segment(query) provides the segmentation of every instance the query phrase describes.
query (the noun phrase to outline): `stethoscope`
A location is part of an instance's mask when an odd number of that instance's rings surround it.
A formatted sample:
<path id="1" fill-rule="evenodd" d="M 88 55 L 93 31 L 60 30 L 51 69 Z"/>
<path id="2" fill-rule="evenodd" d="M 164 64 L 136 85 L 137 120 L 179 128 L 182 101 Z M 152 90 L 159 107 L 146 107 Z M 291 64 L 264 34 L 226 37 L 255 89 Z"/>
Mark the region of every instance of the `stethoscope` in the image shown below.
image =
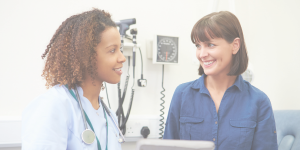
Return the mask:
<path id="1" fill-rule="evenodd" d="M 94 133 L 92 125 L 88 117 L 84 111 L 82 107 L 82 106 L 79 94 L 78 93 L 77 88 L 74 89 L 74 90 L 76 94 L 76 98 L 72 90 L 69 90 L 70 93 L 75 99 L 79 104 L 84 123 L 85 129 L 82 133 L 81 135 L 83 142 L 87 144 L 91 144 L 95 141 L 96 137 L 95 133 Z M 107 112 L 107 113 L 113 121 L 119 132 L 119 133 L 121 136 L 122 137 L 118 139 L 119 144 L 120 143 L 124 143 L 125 141 L 125 139 L 117 124 L 115 120 L 111 114 L 111 113 L 107 107 L 101 99 L 101 103 L 103 107 L 103 111 L 105 116 L 106 122 L 106 132 L 108 135 L 108 123 L 105 111 Z M 87 121 L 92 129 L 92 130 L 88 129 L 87 125 Z M 106 144 L 107 142 L 107 137 L 109 136 L 106 136 Z M 97 138 L 97 142 L 99 142 L 98 140 Z M 66 87 L 68 88 L 67 84 Z"/>

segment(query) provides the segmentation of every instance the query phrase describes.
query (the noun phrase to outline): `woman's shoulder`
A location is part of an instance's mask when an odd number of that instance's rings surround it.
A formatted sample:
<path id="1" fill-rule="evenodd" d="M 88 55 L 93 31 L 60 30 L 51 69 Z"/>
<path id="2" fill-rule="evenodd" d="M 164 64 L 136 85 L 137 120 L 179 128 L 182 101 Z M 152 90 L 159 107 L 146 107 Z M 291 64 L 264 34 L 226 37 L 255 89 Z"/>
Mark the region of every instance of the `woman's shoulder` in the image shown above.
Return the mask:
<path id="1" fill-rule="evenodd" d="M 70 100 L 68 100 L 68 96 L 64 87 L 58 85 L 53 87 L 48 90 L 43 94 L 34 99 L 24 110 L 22 114 L 22 139 L 23 143 L 22 148 L 29 149 L 28 147 L 38 147 L 41 141 L 46 145 L 49 147 L 55 147 L 56 145 L 52 143 L 58 143 L 64 146 L 65 142 L 68 137 L 68 130 L 72 124 L 71 109 L 72 105 L 70 105 Z"/>
<path id="2" fill-rule="evenodd" d="M 59 110 L 68 110 L 68 107 L 72 106 L 70 104 L 70 103 L 66 90 L 63 86 L 56 85 L 54 86 L 48 90 L 43 94 L 39 96 L 29 103 L 28 106 L 24 109 L 23 114 L 24 115 L 30 113 L 34 113 L 32 112 L 39 113 L 47 112 L 56 113 L 54 112 L 59 113 Z"/>
<path id="3" fill-rule="evenodd" d="M 252 93 L 257 95 L 266 96 L 267 96 L 263 91 L 258 88 L 247 81 L 244 81 L 245 84 L 247 88 L 248 92 L 250 92 L 252 95 Z"/>
<path id="4" fill-rule="evenodd" d="M 54 86 L 41 95 L 36 98 L 32 101 L 33 103 L 38 102 L 36 103 L 41 102 L 50 104 L 57 103 L 63 103 L 68 101 L 68 96 L 66 92 L 66 88 L 64 86 L 60 85 L 56 85 Z"/>
<path id="5" fill-rule="evenodd" d="M 259 102 L 265 102 L 270 103 L 269 97 L 268 97 L 266 93 L 265 93 L 261 90 L 250 83 L 246 81 L 244 81 L 245 83 L 246 91 L 247 91 L 250 96 L 251 94 L 252 100 L 255 100 Z"/>

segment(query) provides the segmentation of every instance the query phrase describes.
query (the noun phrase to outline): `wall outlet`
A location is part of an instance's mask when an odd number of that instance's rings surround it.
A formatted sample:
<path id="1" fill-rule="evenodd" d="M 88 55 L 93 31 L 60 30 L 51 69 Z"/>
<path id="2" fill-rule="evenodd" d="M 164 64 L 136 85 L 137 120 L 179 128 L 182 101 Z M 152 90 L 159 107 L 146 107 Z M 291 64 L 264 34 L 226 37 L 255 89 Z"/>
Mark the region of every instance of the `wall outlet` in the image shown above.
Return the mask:
<path id="1" fill-rule="evenodd" d="M 150 116 L 134 115 L 130 115 L 129 119 L 126 124 L 126 132 L 124 136 L 126 141 L 136 141 L 143 138 L 141 134 L 141 129 L 145 126 L 146 126 L 150 129 L 150 133 L 148 136 L 148 138 L 153 138 L 157 139 L 160 137 L 159 132 L 160 125 L 159 127 L 160 121 L 159 122 L 160 117 L 158 116 Z"/>

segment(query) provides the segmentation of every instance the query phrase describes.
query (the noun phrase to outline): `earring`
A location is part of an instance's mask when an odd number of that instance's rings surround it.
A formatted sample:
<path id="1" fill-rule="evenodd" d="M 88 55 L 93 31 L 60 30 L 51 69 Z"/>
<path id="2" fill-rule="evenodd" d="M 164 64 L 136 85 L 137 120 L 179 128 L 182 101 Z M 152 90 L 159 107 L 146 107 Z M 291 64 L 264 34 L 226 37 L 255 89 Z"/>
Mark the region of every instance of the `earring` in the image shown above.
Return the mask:
<path id="1" fill-rule="evenodd" d="M 103 91 L 105 88 L 105 87 L 102 82 L 101 90 Z"/>

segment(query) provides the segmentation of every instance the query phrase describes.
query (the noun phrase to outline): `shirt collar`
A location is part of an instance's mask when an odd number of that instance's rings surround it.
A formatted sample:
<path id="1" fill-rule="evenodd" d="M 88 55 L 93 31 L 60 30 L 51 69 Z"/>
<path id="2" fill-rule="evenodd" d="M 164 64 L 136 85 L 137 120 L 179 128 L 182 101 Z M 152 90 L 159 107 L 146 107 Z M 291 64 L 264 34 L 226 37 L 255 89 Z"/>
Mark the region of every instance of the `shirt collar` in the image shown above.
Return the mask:
<path id="1" fill-rule="evenodd" d="M 241 91 L 243 91 L 243 85 L 244 81 L 242 76 L 240 75 L 238 76 L 237 77 L 237 78 L 234 84 L 232 85 L 235 86 Z"/>
<path id="2" fill-rule="evenodd" d="M 192 88 L 197 90 L 200 89 L 200 92 L 203 93 L 207 93 L 208 91 L 206 87 L 205 88 L 205 84 L 204 80 L 206 76 L 204 73 L 199 79 L 195 81 L 191 87 Z M 231 87 L 235 86 L 236 87 L 241 91 L 243 91 L 243 83 L 244 83 L 243 79 L 241 75 L 237 76 L 237 77 L 235 82 Z"/>
<path id="3" fill-rule="evenodd" d="M 199 79 L 195 81 L 191 87 L 192 89 L 199 90 L 200 88 L 200 93 L 205 93 L 209 95 L 209 92 L 205 86 L 205 84 L 204 80 L 206 76 L 204 73 Z"/>
<path id="4" fill-rule="evenodd" d="M 201 88 L 202 86 L 203 84 L 204 86 L 204 76 L 206 75 L 202 75 L 200 78 L 193 82 L 192 86 L 190 87 L 193 89 L 197 90 Z"/>
<path id="5" fill-rule="evenodd" d="M 83 97 L 83 89 L 80 87 L 82 86 L 76 85 L 76 87 L 78 91 L 79 96 L 82 97 Z M 74 92 L 75 92 L 75 91 L 74 90 Z"/>

